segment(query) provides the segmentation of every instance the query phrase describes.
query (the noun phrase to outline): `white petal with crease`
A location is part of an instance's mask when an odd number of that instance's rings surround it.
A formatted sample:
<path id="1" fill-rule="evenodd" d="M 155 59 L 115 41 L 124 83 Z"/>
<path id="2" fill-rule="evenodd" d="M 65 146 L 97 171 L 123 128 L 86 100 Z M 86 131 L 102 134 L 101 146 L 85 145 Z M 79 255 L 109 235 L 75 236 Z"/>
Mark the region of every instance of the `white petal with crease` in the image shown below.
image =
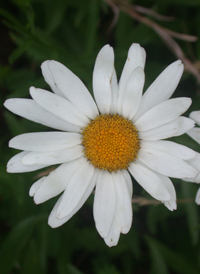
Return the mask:
<path id="1" fill-rule="evenodd" d="M 196 152 L 189 148 L 185 146 L 178 144 L 174 142 L 168 141 L 158 140 L 160 141 L 153 141 L 141 140 L 140 143 L 140 147 L 143 149 L 151 149 L 164 152 L 168 154 L 179 158 L 185 160 L 191 159 L 195 157 L 196 156 Z"/>
<path id="2" fill-rule="evenodd" d="M 43 181 L 45 180 L 46 176 L 45 176 L 41 178 L 34 183 L 31 187 L 29 191 L 29 196 L 32 197 L 34 196 L 37 191 L 40 187 Z"/>
<path id="3" fill-rule="evenodd" d="M 68 184 L 66 189 L 62 197 L 62 199 L 58 208 L 57 213 L 57 218 L 61 219 L 71 213 L 79 203 L 80 201 L 83 197 L 88 187 L 89 186 L 94 173 L 94 166 L 89 163 L 90 162 L 85 162 L 77 171 Z"/>
<path id="4" fill-rule="evenodd" d="M 112 172 L 112 176 L 115 188 L 116 196 L 116 202 L 115 219 L 117 224 L 120 229 L 120 232 L 124 234 L 128 233 L 131 227 L 132 221 L 132 205 L 130 196 L 125 179 L 123 175 L 120 171 Z"/>
<path id="5" fill-rule="evenodd" d="M 108 236 L 112 223 L 115 212 L 116 202 L 116 197 L 114 185 L 112 178 L 112 176 L 109 172 L 105 171 L 101 171 L 98 176 L 96 188 L 95 193 L 94 204 L 93 208 L 94 216 L 95 223 L 97 230 L 101 236 L 102 237 L 104 238 Z"/>
<path id="6" fill-rule="evenodd" d="M 49 70 L 51 73 L 53 80 L 53 81 L 56 86 L 73 105 L 83 113 L 90 118 L 93 119 L 98 115 L 98 111 L 95 103 L 93 99 L 88 90 L 80 79 L 66 67 L 62 64 L 56 61 L 50 60 L 51 61 L 47 61 Z"/>
<path id="7" fill-rule="evenodd" d="M 118 243 L 120 235 L 120 231 L 116 223 L 116 221 L 114 217 L 113 222 L 111 228 L 107 237 L 104 237 L 104 240 L 105 242 L 109 247 L 116 246 Z"/>
<path id="8" fill-rule="evenodd" d="M 62 97 L 64 97 L 63 93 L 61 91 L 58 87 L 53 76 L 52 72 L 49 67 L 49 63 L 52 61 L 46 60 L 48 61 L 44 61 L 41 66 L 42 73 L 45 80 L 51 88 L 54 93 Z"/>
<path id="9" fill-rule="evenodd" d="M 156 140 L 169 138 L 174 136 L 178 136 L 181 135 L 185 133 L 189 130 L 194 127 L 194 121 L 188 118 L 184 117 L 180 117 L 175 120 L 171 122 L 156 128 L 150 130 L 139 132 L 138 131 L 139 137 L 140 139 L 147 140 Z"/>
<path id="10" fill-rule="evenodd" d="M 17 149 L 25 150 L 30 151 L 52 151 L 59 150 L 75 146 L 76 145 L 81 144 L 82 140 L 81 139 L 81 135 L 77 133 L 57 132 L 38 132 L 34 133 L 28 133 L 19 135 L 10 140 L 9 144 L 9 148 L 10 147 Z"/>
<path id="11" fill-rule="evenodd" d="M 39 204 L 44 202 L 58 195 L 63 191 L 65 190 L 67 186 L 71 179 L 79 168 L 86 162 L 85 158 L 81 157 L 81 158 L 75 160 L 68 163 L 65 163 L 61 165 L 50 173 L 42 183 L 40 187 L 37 191 L 34 197 L 35 204 Z"/>
<path id="12" fill-rule="evenodd" d="M 35 102 L 34 100 L 30 99 L 9 99 L 5 101 L 4 105 L 7 109 L 16 114 L 31 121 L 56 129 L 66 131 L 80 132 L 81 128 L 78 126 L 70 123 L 58 117 L 44 109 Z"/>
<path id="13" fill-rule="evenodd" d="M 113 75 L 114 73 L 114 55 L 113 48 L 108 45 L 105 45 L 100 51 L 98 55 L 97 56 L 94 68 L 93 75 L 93 90 L 95 99 L 101 114 L 109 113 L 111 107 L 112 97 L 112 83 L 111 85 Z"/>
<path id="14" fill-rule="evenodd" d="M 87 125 L 89 121 L 89 119 L 78 109 L 70 102 L 68 100 L 61 97 L 57 95 L 42 89 L 37 89 L 33 87 L 30 88 L 30 93 L 33 99 L 42 107 L 48 111 L 62 119 L 79 126 L 83 127 Z"/>
<path id="15" fill-rule="evenodd" d="M 66 162 L 71 161 L 78 158 L 83 155 L 83 149 L 82 145 L 78 145 L 73 147 L 61 150 L 54 151 L 40 152 L 30 152 L 24 156 L 23 156 L 21 160 L 22 164 L 27 165 L 36 165 L 34 164 L 41 165 L 52 165 Z"/>
<path id="16" fill-rule="evenodd" d="M 170 122 L 176 119 L 188 109 L 192 102 L 190 98 L 174 98 L 176 99 L 172 99 L 165 101 L 154 107 L 148 111 L 143 115 L 134 123 L 138 131 L 144 131 L 152 129 L 160 126 Z"/>
<path id="17" fill-rule="evenodd" d="M 189 117 L 194 120 L 195 120 L 195 121 L 199 126 L 200 124 L 200 111 L 194 111 L 190 113 Z"/>
<path id="18" fill-rule="evenodd" d="M 44 164 L 38 165 L 40 164 L 30 165 L 26 165 L 22 164 L 21 159 L 29 153 L 25 151 L 17 154 L 10 159 L 7 164 L 7 172 L 12 173 L 23 173 L 27 172 L 34 171 L 41 169 L 48 166 L 48 164 Z"/>
<path id="19" fill-rule="evenodd" d="M 166 176 L 172 177 L 175 178 L 193 178 L 197 176 L 198 172 L 191 166 L 184 161 L 179 158 L 173 156 L 163 152 L 154 150 L 152 149 L 140 149 L 139 153 L 138 154 L 138 158 L 139 160 L 150 168 Z"/>
<path id="20" fill-rule="evenodd" d="M 182 63 L 180 59 L 167 67 L 156 79 L 146 91 L 143 96 L 141 104 L 139 109 L 134 118 L 134 122 L 135 121 L 140 117 L 147 111 L 158 104 L 170 98 L 174 92 L 179 82 L 183 72 L 184 68 Z"/>
<path id="21" fill-rule="evenodd" d="M 161 179 L 157 176 L 155 172 L 154 172 L 148 168 L 141 165 L 135 161 L 135 163 L 131 163 L 128 169 L 137 182 L 154 198 L 160 201 L 169 201 L 170 199 L 170 195 L 169 193 L 162 183 Z"/>
<path id="22" fill-rule="evenodd" d="M 69 220 L 82 206 L 88 198 L 90 195 L 96 184 L 97 179 L 99 172 L 99 171 L 97 168 L 94 172 L 92 179 L 86 191 L 77 205 L 72 211 L 71 213 L 61 219 L 59 219 L 55 216 L 57 216 L 57 211 L 60 203 L 62 199 L 62 195 L 59 199 L 55 205 L 51 213 L 50 214 L 48 221 L 48 224 L 53 228 L 59 227 L 60 226 Z"/>
<path id="23" fill-rule="evenodd" d="M 193 128 L 187 132 L 188 135 L 199 144 L 200 144 L 200 128 L 194 127 L 196 128 Z"/>
<path id="24" fill-rule="evenodd" d="M 118 85 L 116 71 L 114 70 L 112 77 L 111 83 L 112 97 L 110 111 L 109 113 L 112 114 L 116 114 L 117 112 L 117 108 L 118 92 Z"/>
<path id="25" fill-rule="evenodd" d="M 141 102 L 143 89 L 145 77 L 143 69 L 141 67 L 137 67 L 132 73 L 127 84 L 125 88 L 123 100 L 122 105 L 122 115 L 130 120 L 133 118 L 139 107 Z"/>
<path id="26" fill-rule="evenodd" d="M 131 199 L 132 199 L 133 191 L 133 185 L 131 177 L 128 171 L 126 170 L 121 170 L 122 173 L 125 179 L 129 193 Z"/>
<path id="27" fill-rule="evenodd" d="M 141 67 L 143 70 L 144 68 L 146 56 L 144 56 L 144 49 L 139 46 L 141 45 L 134 43 L 133 43 L 129 49 L 127 59 L 123 69 L 119 83 L 119 88 L 118 107 L 118 113 L 121 114 L 122 110 L 122 104 L 124 96 L 126 86 L 132 73 L 137 67 Z"/>

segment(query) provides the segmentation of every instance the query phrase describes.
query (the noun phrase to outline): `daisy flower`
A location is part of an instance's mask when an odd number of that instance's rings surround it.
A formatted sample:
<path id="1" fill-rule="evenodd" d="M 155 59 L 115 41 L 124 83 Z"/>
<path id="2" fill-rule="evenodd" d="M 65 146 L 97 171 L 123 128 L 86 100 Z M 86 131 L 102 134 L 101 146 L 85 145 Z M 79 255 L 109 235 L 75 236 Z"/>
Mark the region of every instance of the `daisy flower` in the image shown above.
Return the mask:
<path id="1" fill-rule="evenodd" d="M 200 153 L 196 153 L 196 157 L 192 159 L 188 160 L 188 163 L 193 166 L 197 171 L 198 169 L 199 174 L 196 178 L 184 179 L 187 181 L 193 182 L 200 183 Z M 199 144 L 200 144 L 200 129 L 199 127 L 195 127 L 193 128 L 187 132 L 188 135 Z M 191 112 L 189 117 L 194 120 L 196 124 L 200 126 L 200 111 L 194 111 L 192 112 Z M 198 191 L 199 192 L 197 192 L 195 201 L 199 206 L 200 204 L 200 187 Z"/>
<path id="2" fill-rule="evenodd" d="M 185 117 L 180 117 L 189 107 L 192 99 L 186 98 L 169 99 L 176 88 L 183 72 L 183 65 L 179 59 L 166 68 L 142 95 L 145 79 L 144 70 L 146 55 L 145 50 L 138 44 L 134 44 L 129 48 L 128 56 L 118 83 L 114 65 L 114 54 L 112 46 L 105 45 L 100 51 L 96 59 L 93 74 L 93 89 L 94 99 L 80 79 L 71 72 L 68 68 L 56 61 L 45 61 L 41 67 L 44 78 L 51 88 L 53 92 L 33 87 L 29 88 L 32 99 L 8 99 L 5 103 L 5 107 L 14 113 L 25 118 L 58 130 L 53 132 L 29 133 L 20 135 L 14 138 L 9 142 L 9 146 L 23 151 L 9 160 L 7 167 L 8 172 L 27 172 L 36 170 L 56 164 L 62 164 L 47 176 L 42 177 L 32 185 L 29 195 L 34 197 L 35 204 L 40 204 L 53 197 L 62 193 L 51 213 L 48 222 L 51 227 L 57 227 L 68 221 L 82 206 L 95 188 L 94 204 L 93 209 L 96 229 L 109 247 L 117 244 L 121 233 L 127 233 L 130 229 L 132 222 L 132 195 L 133 189 L 131 176 L 154 198 L 162 202 L 170 210 L 176 209 L 176 195 L 174 187 L 169 177 L 178 178 L 187 178 L 196 177 L 198 173 L 195 168 L 188 164 L 186 160 L 194 158 L 197 153 L 186 147 L 164 139 L 180 135 L 194 127 L 194 121 Z"/>

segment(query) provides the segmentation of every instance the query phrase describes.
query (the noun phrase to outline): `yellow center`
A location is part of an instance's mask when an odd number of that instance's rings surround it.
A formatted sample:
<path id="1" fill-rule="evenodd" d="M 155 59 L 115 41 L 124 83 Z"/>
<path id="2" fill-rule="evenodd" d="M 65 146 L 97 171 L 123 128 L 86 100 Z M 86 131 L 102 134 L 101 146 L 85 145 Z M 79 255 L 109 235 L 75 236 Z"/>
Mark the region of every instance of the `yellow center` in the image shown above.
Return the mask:
<path id="1" fill-rule="evenodd" d="M 127 169 L 130 163 L 134 161 L 137 156 L 137 153 L 140 147 L 139 142 L 137 131 L 133 124 L 130 120 L 124 118 L 116 114 L 114 115 L 107 114 L 99 116 L 95 119 L 90 122 L 84 129 L 82 133 L 83 137 L 82 143 L 84 148 L 85 157 L 97 168 L 107 170 L 111 172 L 123 169 Z"/>

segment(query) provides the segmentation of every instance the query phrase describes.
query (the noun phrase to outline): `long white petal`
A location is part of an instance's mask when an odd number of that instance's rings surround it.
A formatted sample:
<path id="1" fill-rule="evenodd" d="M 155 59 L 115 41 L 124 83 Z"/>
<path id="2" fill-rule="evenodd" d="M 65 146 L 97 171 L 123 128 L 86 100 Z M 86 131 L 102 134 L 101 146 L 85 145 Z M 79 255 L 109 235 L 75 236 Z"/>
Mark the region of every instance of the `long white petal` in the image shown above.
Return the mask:
<path id="1" fill-rule="evenodd" d="M 138 109 L 139 108 L 142 97 L 143 88 L 144 84 L 145 77 L 143 69 L 141 67 L 137 67 L 132 73 L 129 79 L 125 88 L 122 105 L 122 115 L 126 118 L 130 119 L 131 120 L 134 116 Z"/>
<path id="2" fill-rule="evenodd" d="M 163 102 L 157 105 L 148 111 L 144 114 L 134 123 L 138 131 L 144 131 L 152 129 L 160 126 L 170 122 L 176 119 L 188 109 L 192 102 L 190 98 L 174 98 L 176 99 L 171 99 Z"/>
<path id="3" fill-rule="evenodd" d="M 48 166 L 48 164 L 44 164 L 26 165 L 22 164 L 21 160 L 24 156 L 28 154 L 28 153 L 29 152 L 25 151 L 17 154 L 10 159 L 7 164 L 7 172 L 10 173 L 23 173 L 27 172 L 34 171 L 41 169 Z"/>
<path id="4" fill-rule="evenodd" d="M 70 123 L 58 117 L 44 109 L 35 102 L 34 100 L 30 99 L 21 99 L 15 98 L 17 99 L 9 99 L 5 101 L 4 106 L 9 110 L 14 113 L 31 121 L 56 129 L 65 131 L 80 132 L 81 132 L 81 128 L 78 126 Z"/>
<path id="5" fill-rule="evenodd" d="M 111 228 L 107 237 L 104 238 L 105 243 L 110 247 L 115 246 L 118 244 L 119 239 L 120 235 L 120 231 L 116 223 L 116 221 L 114 217 L 113 222 Z"/>
<path id="6" fill-rule="evenodd" d="M 30 151 L 52 151 L 59 150 L 75 146 L 76 145 L 81 144 L 81 135 L 77 133 L 57 132 L 38 132 L 34 133 L 28 133 L 19 135 L 10 140 L 9 144 L 9 148 L 10 147 L 17 149 L 25 150 Z"/>
<path id="7" fill-rule="evenodd" d="M 132 162 L 128 168 L 128 169 L 137 182 L 154 198 L 160 201 L 169 201 L 170 199 L 171 198 L 169 193 L 165 187 L 162 183 L 161 179 L 151 170 L 148 168 L 141 165 L 135 161 L 133 164 Z"/>
<path id="8" fill-rule="evenodd" d="M 37 89 L 33 87 L 30 88 L 30 93 L 33 99 L 43 108 L 62 119 L 74 124 L 82 127 L 86 126 L 89 122 L 89 119 L 78 109 L 70 102 L 68 100 L 61 97 L 57 95 L 42 89 Z"/>
<path id="9" fill-rule="evenodd" d="M 144 68 L 146 56 L 144 56 L 144 49 L 139 46 L 141 45 L 134 43 L 133 43 L 129 49 L 127 59 L 123 69 L 119 83 L 119 88 L 118 107 L 118 113 L 121 114 L 122 114 L 122 104 L 125 92 L 126 86 L 129 80 L 132 73 L 137 67 L 141 67 L 143 70 Z"/>
<path id="10" fill-rule="evenodd" d="M 187 164 L 188 163 L 194 167 L 194 168 L 200 172 L 200 153 L 196 152 L 196 157 L 192 159 L 187 160 Z"/>
<path id="11" fill-rule="evenodd" d="M 60 226 L 69 220 L 83 205 L 90 195 L 96 184 L 97 179 L 99 172 L 99 171 L 97 168 L 94 172 L 92 179 L 86 191 L 82 197 L 77 205 L 71 213 L 61 219 L 59 219 L 55 216 L 57 216 L 57 211 L 60 203 L 62 199 L 62 195 L 59 199 L 55 205 L 51 213 L 50 214 L 48 221 L 48 224 L 53 228 L 59 227 Z"/>
<path id="12" fill-rule="evenodd" d="M 43 63 L 46 69 L 47 67 L 49 71 L 50 74 L 51 72 L 52 79 L 48 78 L 49 82 L 47 82 L 51 85 L 52 89 L 56 86 L 73 105 L 77 108 L 83 113 L 90 118 L 93 119 L 98 115 L 98 111 L 95 103 L 93 99 L 88 90 L 80 79 L 66 67 L 62 64 L 56 61 L 50 60 L 51 61 L 46 61 Z M 48 66 L 45 66 L 45 62 L 47 62 Z M 46 77 L 45 80 L 47 80 Z"/>
<path id="13" fill-rule="evenodd" d="M 168 154 L 179 158 L 185 160 L 191 159 L 195 157 L 196 156 L 196 152 L 191 149 L 187 147 L 176 143 L 171 141 L 162 141 L 164 140 L 153 141 L 141 140 L 140 143 L 140 148 L 143 149 L 151 149 L 164 152 Z"/>
<path id="14" fill-rule="evenodd" d="M 129 193 L 131 199 L 132 199 L 133 191 L 133 185 L 131 177 L 128 171 L 127 170 L 123 170 L 121 171 L 125 179 Z"/>
<path id="15" fill-rule="evenodd" d="M 88 161 L 81 166 L 72 178 L 68 184 L 66 189 L 62 197 L 62 199 L 58 208 L 57 213 L 57 218 L 61 219 L 71 213 L 76 207 L 79 203 L 83 197 L 88 187 L 89 186 L 94 173 L 94 167 L 95 166 L 91 165 Z"/>
<path id="16" fill-rule="evenodd" d="M 97 56 L 94 68 L 93 75 L 93 90 L 95 99 L 99 109 L 102 114 L 109 113 L 110 111 L 112 99 L 112 83 L 111 85 L 113 75 L 114 73 L 114 55 L 113 48 L 108 45 L 105 45 L 100 51 Z"/>
<path id="17" fill-rule="evenodd" d="M 97 230 L 101 236 L 102 237 L 104 238 L 108 236 L 112 223 L 115 212 L 116 202 L 116 197 L 114 184 L 112 179 L 112 175 L 109 172 L 105 171 L 100 171 L 97 181 L 97 183 L 95 193 L 94 204 L 93 208 L 94 216 L 95 223 Z"/>
<path id="18" fill-rule="evenodd" d="M 71 161 L 80 157 L 83 155 L 83 147 L 80 145 L 78 145 L 73 147 L 61 150 L 54 151 L 40 152 L 30 152 L 23 156 L 21 160 L 22 164 L 27 165 L 51 165 L 58 164 L 66 162 Z"/>
<path id="19" fill-rule="evenodd" d="M 56 169 L 51 172 L 42 183 L 40 187 L 36 192 L 34 196 L 34 200 L 36 204 L 39 204 L 44 202 L 58 195 L 63 191 L 65 190 L 67 186 L 71 179 L 80 167 L 86 162 L 85 158 L 81 157 L 81 158 L 75 160 L 68 163 L 65 163 L 61 165 Z"/>
<path id="20" fill-rule="evenodd" d="M 45 176 L 41 178 L 34 183 L 31 187 L 29 191 L 29 196 L 32 197 L 34 196 L 37 191 L 40 187 L 43 181 L 45 180 L 46 176 Z"/>
<path id="21" fill-rule="evenodd" d="M 174 136 L 178 136 L 183 134 L 190 130 L 190 129 L 194 127 L 194 121 L 188 118 L 184 117 L 180 117 L 175 120 L 171 122 L 161 126 L 154 129 L 151 129 L 146 131 L 138 132 L 139 134 L 139 138 L 145 140 L 153 140 L 166 139 Z"/>
<path id="22" fill-rule="evenodd" d="M 175 178 L 192 178 L 197 177 L 198 173 L 192 166 L 188 164 L 184 161 L 179 158 L 173 156 L 163 152 L 151 149 L 140 149 L 139 153 L 138 154 L 138 158 L 139 160 L 150 168 L 166 176 L 167 176 Z"/>
<path id="23" fill-rule="evenodd" d="M 199 190 L 198 189 L 196 196 L 195 201 L 199 206 L 200 204 L 200 187 Z"/>
<path id="24" fill-rule="evenodd" d="M 187 132 L 188 135 L 199 144 L 200 144 L 200 128 L 194 127 L 196 128 L 193 128 Z"/>
<path id="25" fill-rule="evenodd" d="M 161 178 L 162 182 L 163 183 L 165 187 L 168 191 L 171 197 L 169 201 L 163 201 L 163 204 L 171 211 L 176 210 L 177 208 L 176 198 L 176 194 L 174 186 L 171 180 L 167 177 L 158 173 L 156 174 Z"/>
<path id="26" fill-rule="evenodd" d="M 146 91 L 143 96 L 141 104 L 139 109 L 135 117 L 134 116 L 135 121 L 151 108 L 168 99 L 169 99 L 175 90 L 179 82 L 183 72 L 184 67 L 180 59 L 167 67 L 156 79 Z"/>
<path id="27" fill-rule="evenodd" d="M 194 111 L 190 113 L 189 117 L 194 120 L 195 120 L 195 121 L 199 126 L 200 124 L 200 111 Z"/>
<path id="28" fill-rule="evenodd" d="M 112 114 L 116 114 L 117 113 L 117 109 L 118 93 L 118 85 L 116 71 L 114 70 L 111 81 L 112 98 L 111 103 L 110 112 L 108 113 Z"/>
<path id="29" fill-rule="evenodd" d="M 125 179 L 121 172 L 122 171 L 112 172 L 112 176 L 115 188 L 116 196 L 116 205 L 115 216 L 116 222 L 119 228 L 121 233 L 126 234 L 130 230 L 132 222 L 132 204 L 130 196 Z"/>
<path id="30" fill-rule="evenodd" d="M 42 73 L 45 80 L 51 88 L 54 93 L 62 97 L 64 97 L 63 93 L 62 92 L 57 85 L 54 78 L 51 69 L 50 71 L 49 63 L 52 62 L 48 60 L 44 62 L 43 62 L 41 66 Z"/>

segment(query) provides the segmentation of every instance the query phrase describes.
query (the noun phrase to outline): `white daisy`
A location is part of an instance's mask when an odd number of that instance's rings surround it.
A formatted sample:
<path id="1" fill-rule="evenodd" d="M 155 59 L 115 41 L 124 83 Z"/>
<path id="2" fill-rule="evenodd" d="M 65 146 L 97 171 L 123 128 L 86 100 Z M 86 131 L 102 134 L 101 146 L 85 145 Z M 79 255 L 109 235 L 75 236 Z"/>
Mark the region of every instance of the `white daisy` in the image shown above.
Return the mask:
<path id="1" fill-rule="evenodd" d="M 168 209 L 172 210 L 176 209 L 176 195 L 174 187 L 169 177 L 178 178 L 195 178 L 199 172 L 185 161 L 194 158 L 196 154 L 193 150 L 170 141 L 161 140 L 174 136 L 179 136 L 194 127 L 194 120 L 179 116 L 189 108 L 192 99 L 186 98 L 169 99 L 176 88 L 183 72 L 183 65 L 180 60 L 173 63 L 164 70 L 142 96 L 143 87 L 145 79 L 144 70 L 146 54 L 144 49 L 137 44 L 133 44 L 129 50 L 127 59 L 118 84 L 114 64 L 114 55 L 113 48 L 107 45 L 100 50 L 95 63 L 93 74 L 93 90 L 95 102 L 82 81 L 63 65 L 55 61 L 45 61 L 42 65 L 42 74 L 54 93 L 48 91 L 31 87 L 30 92 L 33 99 L 8 99 L 5 103 L 5 107 L 16 114 L 28 119 L 61 131 L 23 134 L 14 138 L 9 142 L 9 146 L 23 151 L 12 158 L 7 165 L 8 172 L 26 172 L 40 169 L 48 166 L 58 164 L 62 164 L 47 176 L 40 179 L 31 186 L 30 193 L 37 205 L 63 192 L 50 214 L 48 223 L 52 227 L 57 227 L 68 221 L 82 206 L 95 187 L 94 208 L 94 218 L 97 230 L 108 246 L 116 245 L 119 239 L 120 233 L 127 233 L 131 227 L 132 219 L 132 196 L 133 188 L 130 174 L 154 198 L 163 202 Z"/>
<path id="2" fill-rule="evenodd" d="M 196 178 L 184 179 L 187 181 L 193 182 L 200 183 L 200 153 L 197 153 L 195 158 L 188 160 L 187 162 L 195 168 L 199 173 L 199 174 Z M 193 128 L 186 133 L 199 144 L 200 144 L 200 129 L 199 127 L 195 127 Z M 195 111 L 191 112 L 189 117 L 195 121 L 196 123 L 196 124 L 200 126 L 200 111 Z M 199 192 L 197 192 L 195 201 L 199 206 L 200 204 L 200 187 L 198 191 Z"/>

